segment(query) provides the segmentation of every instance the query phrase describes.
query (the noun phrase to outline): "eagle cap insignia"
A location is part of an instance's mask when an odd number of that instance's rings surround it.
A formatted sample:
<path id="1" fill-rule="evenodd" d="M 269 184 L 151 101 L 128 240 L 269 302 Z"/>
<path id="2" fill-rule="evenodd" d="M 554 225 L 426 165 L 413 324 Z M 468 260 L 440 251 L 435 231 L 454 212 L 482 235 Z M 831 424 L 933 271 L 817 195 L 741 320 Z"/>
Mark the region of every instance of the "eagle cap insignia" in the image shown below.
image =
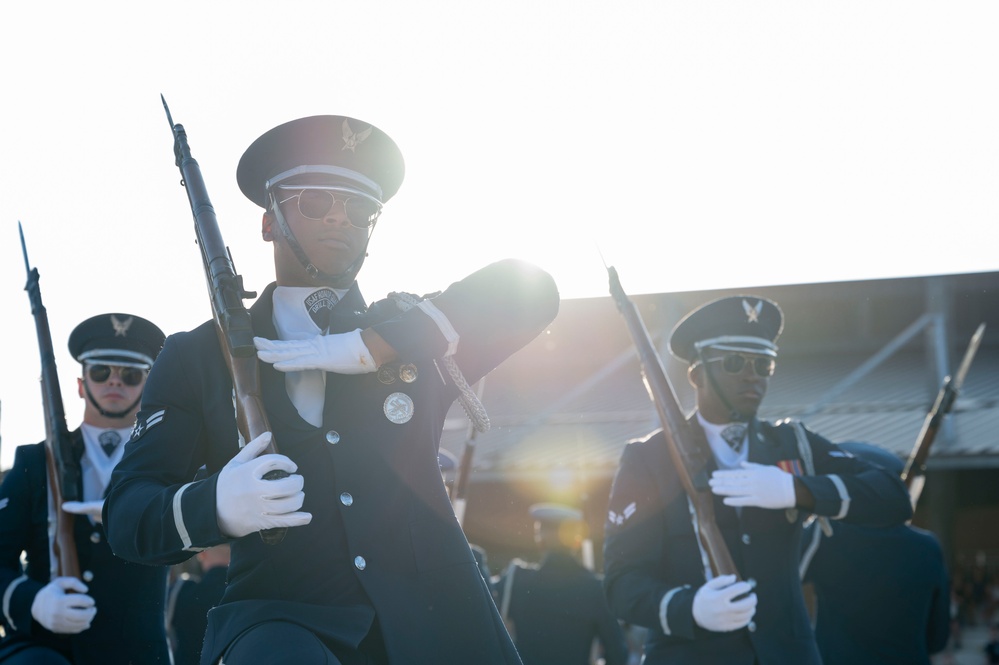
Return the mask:
<path id="1" fill-rule="evenodd" d="M 746 299 L 742 299 L 742 305 L 747 317 L 747 323 L 759 323 L 759 316 L 762 311 L 763 304 L 761 300 L 756 302 L 755 306 L 751 305 Z"/>
<path id="2" fill-rule="evenodd" d="M 128 329 L 129 329 L 133 322 L 133 317 L 130 316 L 123 321 L 119 319 L 113 314 L 110 317 L 114 332 L 115 337 L 121 336 L 123 337 L 127 336 Z"/>
<path id="3" fill-rule="evenodd" d="M 369 126 L 367 129 L 360 132 L 354 133 L 349 124 L 347 119 L 343 119 L 342 130 L 344 145 L 340 150 L 345 150 L 349 149 L 351 152 L 355 152 L 356 147 L 366 139 L 373 132 L 373 126 Z"/>

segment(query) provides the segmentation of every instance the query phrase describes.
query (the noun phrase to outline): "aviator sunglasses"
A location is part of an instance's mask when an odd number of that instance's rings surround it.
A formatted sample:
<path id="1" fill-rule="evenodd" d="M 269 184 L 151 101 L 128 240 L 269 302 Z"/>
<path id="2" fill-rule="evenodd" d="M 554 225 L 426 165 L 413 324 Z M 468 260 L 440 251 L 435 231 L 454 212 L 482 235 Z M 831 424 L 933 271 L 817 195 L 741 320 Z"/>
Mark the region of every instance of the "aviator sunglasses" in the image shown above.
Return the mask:
<path id="1" fill-rule="evenodd" d="M 343 204 L 349 223 L 356 228 L 367 229 L 374 225 L 381 211 L 381 204 L 370 198 L 359 195 L 349 195 L 345 196 L 341 193 L 338 199 L 331 190 L 307 188 L 278 202 L 282 204 L 293 199 L 298 199 L 298 210 L 303 217 L 312 220 L 323 220 L 330 212 L 338 200 Z"/>
<path id="2" fill-rule="evenodd" d="M 741 373 L 749 361 L 752 364 L 755 374 L 760 377 L 769 377 L 774 374 L 776 361 L 773 357 L 759 356 L 749 356 L 737 353 L 730 353 L 723 356 L 706 359 L 705 362 L 720 362 L 724 371 L 729 374 L 736 375 Z"/>
<path id="3" fill-rule="evenodd" d="M 110 378 L 113 369 L 117 369 L 121 380 L 125 385 L 133 387 L 139 385 L 144 379 L 146 374 L 146 370 L 135 367 L 100 364 L 89 364 L 87 367 L 88 378 L 95 383 L 104 383 Z"/>

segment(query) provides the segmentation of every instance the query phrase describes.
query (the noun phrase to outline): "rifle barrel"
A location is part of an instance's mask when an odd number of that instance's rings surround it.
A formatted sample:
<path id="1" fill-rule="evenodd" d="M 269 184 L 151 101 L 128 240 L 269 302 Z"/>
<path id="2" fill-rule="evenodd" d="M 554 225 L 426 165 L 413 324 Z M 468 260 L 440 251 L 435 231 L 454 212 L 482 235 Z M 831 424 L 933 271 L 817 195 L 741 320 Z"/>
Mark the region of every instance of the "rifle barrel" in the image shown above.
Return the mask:
<path id="1" fill-rule="evenodd" d="M 707 459 L 705 451 L 692 436 L 689 425 L 680 408 L 676 394 L 637 309 L 621 286 L 616 269 L 608 267 L 610 290 L 632 336 L 641 364 L 647 390 L 656 408 L 667 443 L 668 452 L 684 489 L 697 516 L 697 530 L 700 541 L 716 575 L 730 574 L 739 575 L 727 546 L 715 520 L 713 498 L 705 473 Z"/>
<path id="2" fill-rule="evenodd" d="M 931 447 L 935 440 L 944 418 L 951 410 L 979 347 L 985 330 L 984 321 L 978 327 L 972 337 L 956 373 L 945 378 L 933 404 L 926 416 L 901 476 L 907 488 L 913 490 L 915 477 L 924 474 Z M 918 500 L 918 493 L 914 493 L 914 500 Z"/>
<path id="3" fill-rule="evenodd" d="M 46 434 L 45 447 L 47 481 L 56 517 L 55 530 L 52 546 L 57 572 L 61 576 L 81 577 L 74 534 L 74 515 L 61 509 L 63 501 L 82 499 L 81 469 L 72 452 L 72 445 L 66 421 L 47 312 L 42 301 L 37 268 L 32 268 L 28 259 L 22 226 L 19 220 L 18 225 L 27 276 L 26 290 L 28 294 L 35 325 L 41 362 L 41 385 Z"/>
<path id="4" fill-rule="evenodd" d="M 237 428 L 246 443 L 271 429 L 264 406 L 250 314 L 241 300 L 249 295 L 242 287 L 242 278 L 236 274 L 229 251 L 223 241 L 216 216 L 198 163 L 192 156 L 185 130 L 181 124 L 174 124 L 166 101 L 161 93 L 161 99 L 173 134 L 176 163 L 180 171 L 194 219 L 196 237 L 201 252 L 218 339 L 232 380 L 236 413 Z M 283 540 L 287 528 L 276 528 L 259 532 L 266 544 L 275 544 Z M 263 476 L 269 480 L 288 476 L 287 472 L 274 470 Z M 276 441 L 273 436 L 265 453 L 278 453 Z"/>

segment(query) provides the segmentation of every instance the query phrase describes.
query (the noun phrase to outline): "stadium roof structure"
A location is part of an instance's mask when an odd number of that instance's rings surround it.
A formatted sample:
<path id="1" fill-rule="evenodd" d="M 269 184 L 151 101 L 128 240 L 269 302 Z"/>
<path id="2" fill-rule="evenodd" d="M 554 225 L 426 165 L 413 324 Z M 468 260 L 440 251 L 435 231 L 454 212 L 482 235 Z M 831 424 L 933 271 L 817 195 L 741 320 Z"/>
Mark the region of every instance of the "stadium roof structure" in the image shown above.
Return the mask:
<path id="1" fill-rule="evenodd" d="M 985 335 L 964 384 L 932 447 L 928 469 L 999 468 L 999 272 L 638 295 L 632 297 L 655 343 L 685 412 L 693 409 L 693 394 L 686 380 L 686 367 L 668 355 L 665 339 L 674 324 L 695 306 L 722 296 L 748 294 L 777 300 L 786 314 L 777 369 L 759 416 L 772 421 L 792 416 L 833 441 L 866 441 L 907 458 L 945 378 L 955 371 L 977 326 L 986 323 Z M 626 442 L 659 428 L 658 417 L 643 384 L 640 366 L 624 320 L 610 297 L 563 300 L 559 315 L 548 330 L 489 375 L 480 389 L 492 422 L 491 430 L 475 436 L 472 481 L 582 473 L 594 478 L 612 476 Z M 447 420 L 441 446 L 460 457 L 470 435 L 462 410 L 455 404 Z"/>

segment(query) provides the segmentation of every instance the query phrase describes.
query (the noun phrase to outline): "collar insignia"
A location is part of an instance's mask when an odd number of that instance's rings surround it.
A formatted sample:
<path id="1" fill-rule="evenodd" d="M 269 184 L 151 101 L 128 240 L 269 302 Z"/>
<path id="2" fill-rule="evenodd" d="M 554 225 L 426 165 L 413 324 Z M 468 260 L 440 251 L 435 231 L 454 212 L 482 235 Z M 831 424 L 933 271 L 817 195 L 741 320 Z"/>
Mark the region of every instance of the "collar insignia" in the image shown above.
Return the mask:
<path id="1" fill-rule="evenodd" d="M 304 305 L 308 313 L 315 324 L 325 335 L 329 329 L 332 312 L 339 299 L 335 292 L 329 288 L 322 288 L 308 295 L 304 301 Z"/>
<path id="2" fill-rule="evenodd" d="M 123 337 L 127 336 L 127 332 L 133 322 L 133 317 L 129 316 L 126 320 L 122 321 L 118 319 L 115 315 L 111 315 L 111 322 L 115 333 L 115 337 L 121 336 Z"/>
<path id="3" fill-rule="evenodd" d="M 762 301 L 758 301 L 754 306 L 749 304 L 748 300 L 742 299 L 742 305 L 747 317 L 747 322 L 752 323 L 758 323 L 760 314 L 763 306 Z"/>
<path id="4" fill-rule="evenodd" d="M 344 145 L 340 150 L 345 150 L 349 149 L 351 152 L 355 152 L 356 147 L 366 139 L 371 133 L 374 127 L 369 127 L 366 130 L 356 133 L 352 131 L 347 120 L 345 118 L 342 125 L 342 130 Z"/>

